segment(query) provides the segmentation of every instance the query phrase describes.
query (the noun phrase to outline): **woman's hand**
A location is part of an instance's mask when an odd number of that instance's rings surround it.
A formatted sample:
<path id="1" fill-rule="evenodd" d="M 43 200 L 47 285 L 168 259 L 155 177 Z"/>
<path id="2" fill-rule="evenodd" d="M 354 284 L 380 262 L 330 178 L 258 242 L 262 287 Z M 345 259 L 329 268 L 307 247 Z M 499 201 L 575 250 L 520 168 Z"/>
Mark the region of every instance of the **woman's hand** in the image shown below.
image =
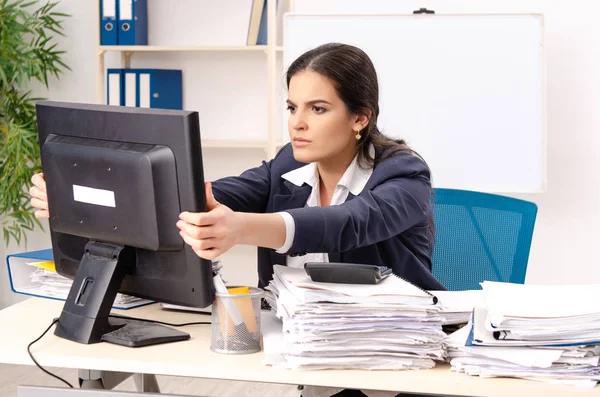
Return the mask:
<path id="1" fill-rule="evenodd" d="M 214 197 L 212 191 L 212 187 L 210 183 L 205 183 L 207 207 L 207 212 L 201 213 L 184 212 L 180 214 L 180 219 L 177 223 L 177 226 L 180 230 L 180 234 L 185 242 L 192 247 L 198 256 L 202 258 L 211 260 L 226 252 L 233 246 L 239 243 L 241 238 L 243 228 L 241 214 L 233 211 L 226 206 L 217 202 Z"/>
<path id="2" fill-rule="evenodd" d="M 31 188 L 30 187 L 31 204 L 36 210 L 34 214 L 38 218 L 49 218 L 48 203 L 47 195 L 46 190 L 46 183 L 44 178 L 43 173 L 38 173 L 33 175 L 31 180 L 33 184 Z"/>

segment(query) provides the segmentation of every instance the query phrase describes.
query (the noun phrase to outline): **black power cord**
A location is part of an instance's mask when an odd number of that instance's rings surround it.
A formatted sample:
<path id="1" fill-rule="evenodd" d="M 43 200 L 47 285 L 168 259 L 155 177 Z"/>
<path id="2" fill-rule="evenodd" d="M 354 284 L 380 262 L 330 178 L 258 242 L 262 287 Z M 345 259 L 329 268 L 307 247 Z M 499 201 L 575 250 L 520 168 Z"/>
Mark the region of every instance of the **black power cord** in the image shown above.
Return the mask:
<path id="1" fill-rule="evenodd" d="M 61 381 L 67 385 L 71 388 L 74 386 L 69 383 L 69 382 L 62 378 L 48 371 L 41 366 L 35 359 L 32 354 L 30 349 L 32 345 L 39 341 L 50 329 L 53 326 L 58 323 L 58 319 L 55 319 L 45 331 L 36 339 L 28 345 L 27 350 L 30 357 L 37 367 L 47 374 Z"/>
<path id="2" fill-rule="evenodd" d="M 30 347 L 44 337 L 47 332 L 56 324 L 60 321 L 56 318 L 41 335 L 27 346 L 27 350 L 30 357 L 37 367 L 44 372 L 49 375 L 61 381 L 71 388 L 74 388 L 73 385 L 64 379 L 50 372 L 44 368 L 36 361 L 31 352 Z M 210 322 L 194 322 L 177 324 L 164 322 L 153 320 L 131 317 L 115 315 L 109 315 L 109 317 L 113 318 L 138 321 L 158 324 L 168 326 L 179 327 L 195 325 L 207 325 L 212 323 Z"/>

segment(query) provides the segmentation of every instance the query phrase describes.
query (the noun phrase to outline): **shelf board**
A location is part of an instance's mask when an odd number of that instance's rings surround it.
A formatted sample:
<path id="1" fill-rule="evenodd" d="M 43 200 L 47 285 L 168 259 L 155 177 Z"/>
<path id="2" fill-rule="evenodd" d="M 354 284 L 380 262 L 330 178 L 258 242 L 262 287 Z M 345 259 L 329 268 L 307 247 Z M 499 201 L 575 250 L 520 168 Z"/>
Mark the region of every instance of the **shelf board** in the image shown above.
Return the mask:
<path id="1" fill-rule="evenodd" d="M 201 144 L 203 148 L 214 148 L 237 149 L 261 149 L 266 150 L 268 144 L 264 141 L 251 141 L 229 140 L 202 140 Z"/>
<path id="2" fill-rule="evenodd" d="M 266 45 L 245 46 L 150 46 L 141 45 L 143 46 L 98 46 L 100 51 L 134 52 L 189 52 L 212 51 L 216 52 L 221 51 L 251 51 L 249 52 L 257 51 L 264 52 L 268 49 Z"/>
<path id="3" fill-rule="evenodd" d="M 247 51 L 252 52 L 266 52 L 268 47 L 265 45 L 255 45 L 253 46 L 99 46 L 99 51 L 133 52 L 203 52 L 201 51 L 214 52 L 243 52 Z M 283 46 L 276 46 L 275 48 L 276 52 L 283 52 Z"/>

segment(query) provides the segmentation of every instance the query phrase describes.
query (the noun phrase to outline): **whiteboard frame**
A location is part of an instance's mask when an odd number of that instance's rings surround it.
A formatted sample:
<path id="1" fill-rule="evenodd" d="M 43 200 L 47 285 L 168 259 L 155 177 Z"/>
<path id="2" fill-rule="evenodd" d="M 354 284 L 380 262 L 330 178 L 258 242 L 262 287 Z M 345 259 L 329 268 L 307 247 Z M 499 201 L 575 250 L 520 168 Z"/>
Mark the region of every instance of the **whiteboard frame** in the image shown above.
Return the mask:
<path id="1" fill-rule="evenodd" d="M 325 18 L 369 17 L 402 18 L 412 19 L 427 18 L 481 17 L 485 18 L 498 17 L 533 17 L 539 19 L 540 23 L 540 46 L 539 55 L 541 79 L 541 88 L 540 92 L 541 98 L 541 151 L 540 155 L 542 163 L 540 169 L 540 185 L 538 188 L 526 189 L 511 189 L 510 191 L 490 190 L 481 190 L 482 192 L 498 194 L 537 194 L 544 193 L 548 187 L 547 172 L 548 168 L 547 141 L 547 69 L 545 45 L 545 23 L 544 14 L 540 13 L 479 13 L 471 14 L 467 13 L 447 14 L 402 14 L 392 13 L 388 14 L 376 13 L 371 14 L 363 13 L 305 13 L 289 12 L 284 14 L 283 19 L 283 55 L 282 64 L 284 77 L 290 63 L 286 63 L 286 49 L 288 45 L 289 38 L 287 29 L 289 21 L 294 18 L 310 17 Z M 283 143 L 289 142 L 289 137 L 287 131 L 287 117 L 285 109 L 283 115 L 284 126 L 282 135 Z"/>

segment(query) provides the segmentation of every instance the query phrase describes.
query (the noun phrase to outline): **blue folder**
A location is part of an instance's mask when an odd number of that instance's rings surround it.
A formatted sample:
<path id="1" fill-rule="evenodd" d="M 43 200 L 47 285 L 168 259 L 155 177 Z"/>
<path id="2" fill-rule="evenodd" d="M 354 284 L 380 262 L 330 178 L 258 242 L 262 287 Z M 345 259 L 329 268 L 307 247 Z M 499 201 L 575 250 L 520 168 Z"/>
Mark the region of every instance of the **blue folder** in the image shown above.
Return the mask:
<path id="1" fill-rule="evenodd" d="M 261 17 L 260 25 L 257 40 L 256 45 L 267 45 L 268 33 L 268 8 L 267 1 L 265 1 Z M 276 0 L 276 10 L 279 5 L 279 0 Z"/>
<path id="2" fill-rule="evenodd" d="M 147 0 L 119 0 L 119 19 L 118 23 L 119 27 L 118 40 L 119 45 L 148 45 L 147 18 Z"/>
<path id="3" fill-rule="evenodd" d="M 42 298 L 65 301 L 67 296 L 61 297 L 45 295 L 43 288 L 41 288 L 41 284 L 37 284 L 30 280 L 30 275 L 38 269 L 29 263 L 39 262 L 54 261 L 52 249 L 47 249 L 43 250 L 33 251 L 9 255 L 6 258 L 9 279 L 11 290 L 15 293 Z M 113 308 L 118 309 L 129 309 L 149 304 L 154 302 L 142 299 L 127 303 L 120 305 L 114 303 Z"/>
<path id="4" fill-rule="evenodd" d="M 135 81 L 131 78 L 125 78 L 125 82 L 123 95 L 131 101 L 131 94 L 135 91 L 135 106 L 139 107 L 182 110 L 183 95 L 182 94 L 182 70 L 156 69 L 124 69 L 125 76 L 135 73 Z M 133 105 L 130 101 L 129 105 Z"/>
<path id="5" fill-rule="evenodd" d="M 119 0 L 100 0 L 100 45 L 118 45 L 118 24 Z"/>

